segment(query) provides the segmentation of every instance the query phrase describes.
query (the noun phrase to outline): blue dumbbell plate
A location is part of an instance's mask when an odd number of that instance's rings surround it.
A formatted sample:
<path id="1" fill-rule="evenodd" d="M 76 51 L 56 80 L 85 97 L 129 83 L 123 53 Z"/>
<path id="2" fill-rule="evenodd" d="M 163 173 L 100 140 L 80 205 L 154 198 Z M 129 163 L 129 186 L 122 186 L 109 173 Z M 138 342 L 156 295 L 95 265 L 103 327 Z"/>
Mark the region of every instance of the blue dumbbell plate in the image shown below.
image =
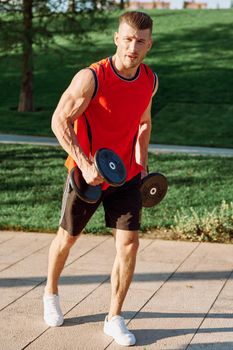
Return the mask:
<path id="1" fill-rule="evenodd" d="M 102 148 L 96 152 L 94 159 L 96 168 L 108 184 L 115 187 L 123 185 L 126 179 L 127 173 L 123 162 L 117 154 L 113 151 L 109 149 L 103 148 Z"/>

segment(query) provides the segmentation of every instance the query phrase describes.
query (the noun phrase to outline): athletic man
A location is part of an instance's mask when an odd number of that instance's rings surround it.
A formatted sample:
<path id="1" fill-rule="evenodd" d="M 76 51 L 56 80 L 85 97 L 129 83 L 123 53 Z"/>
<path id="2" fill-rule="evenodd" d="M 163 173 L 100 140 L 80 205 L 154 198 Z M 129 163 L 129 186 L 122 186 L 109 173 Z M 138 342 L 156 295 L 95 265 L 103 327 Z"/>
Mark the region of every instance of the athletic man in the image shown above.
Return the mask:
<path id="1" fill-rule="evenodd" d="M 111 276 L 111 297 L 110 308 L 104 323 L 104 330 L 105 334 L 112 336 L 118 344 L 126 346 L 134 345 L 136 341 L 135 337 L 127 328 L 121 315 L 122 306 L 133 276 L 139 242 L 138 231 L 140 224 L 141 200 L 139 189 L 141 181 L 141 177 L 146 175 L 148 147 L 151 129 L 151 99 L 157 90 L 158 84 L 157 78 L 150 68 L 142 62 L 152 45 L 152 20 L 148 15 L 141 12 L 132 11 L 120 16 L 118 31 L 115 35 L 116 54 L 93 64 L 77 73 L 69 86 L 62 96 L 52 118 L 52 129 L 61 145 L 68 154 L 66 165 L 69 171 L 77 164 L 86 182 L 92 185 L 102 184 L 102 198 L 97 204 L 89 204 L 79 199 L 70 186 L 69 174 L 64 192 L 62 210 L 59 230 L 51 245 L 49 254 L 48 275 L 44 296 L 44 321 L 51 326 L 60 326 L 63 322 L 63 315 L 59 304 L 58 287 L 58 281 L 71 247 L 75 242 L 83 229 L 101 202 L 104 206 L 106 225 L 112 228 L 115 240 L 116 254 Z M 126 183 L 120 187 L 110 187 L 106 184 L 94 166 L 93 157 L 96 151 L 102 147 L 114 150 L 123 161 L 127 171 Z"/>

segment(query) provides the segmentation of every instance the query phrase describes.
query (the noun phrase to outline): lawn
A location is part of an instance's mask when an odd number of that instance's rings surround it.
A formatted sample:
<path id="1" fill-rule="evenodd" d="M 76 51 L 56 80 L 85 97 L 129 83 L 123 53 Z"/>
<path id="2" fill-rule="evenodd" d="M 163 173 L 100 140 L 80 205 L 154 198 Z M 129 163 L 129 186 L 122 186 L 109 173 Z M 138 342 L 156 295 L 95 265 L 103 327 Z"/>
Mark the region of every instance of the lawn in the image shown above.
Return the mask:
<path id="1" fill-rule="evenodd" d="M 0 156 L 1 166 L 0 173 L 1 183 L 0 200 L 1 206 L 0 229 L 7 229 L 50 232 L 55 232 L 58 225 L 63 187 L 67 172 L 63 166 L 65 157 L 65 153 L 58 147 L 47 147 L 27 145 L 2 145 L 0 147 Z M 233 163 L 232 158 L 224 158 L 178 155 L 154 155 L 150 154 L 149 161 L 151 170 L 162 172 L 168 177 L 169 189 L 166 198 L 156 207 L 143 210 L 142 231 L 146 232 L 156 230 L 169 230 L 176 225 L 175 217 L 178 211 L 181 215 L 191 217 L 193 212 L 201 217 L 220 207 L 223 201 L 228 205 L 233 199 Z M 106 232 L 103 216 L 103 210 L 101 207 L 91 220 L 86 229 L 87 232 Z M 231 212 L 228 216 L 229 225 L 224 229 L 233 236 L 233 207 Z M 207 237 L 202 238 L 212 240 Z"/>
<path id="2" fill-rule="evenodd" d="M 157 72 L 160 81 L 159 90 L 154 100 L 152 113 L 153 117 L 153 129 L 151 141 L 155 143 L 227 147 L 233 147 L 233 139 L 232 135 L 233 125 L 233 95 L 232 91 L 233 79 L 233 51 L 231 43 L 233 34 L 233 10 L 179 11 L 158 11 L 154 10 L 150 12 L 154 22 L 154 46 L 145 61 Z M 56 38 L 65 48 L 62 53 L 54 45 L 45 50 L 35 47 L 35 99 L 37 111 L 33 113 L 17 113 L 16 109 L 18 101 L 20 81 L 20 58 L 18 54 L 11 54 L 7 57 L 1 56 L 0 61 L 0 70 L 1 76 L 0 87 L 1 91 L 0 100 L 0 132 L 5 133 L 44 135 L 51 136 L 50 124 L 51 116 L 61 94 L 69 83 L 73 75 L 80 69 L 99 59 L 113 54 L 115 49 L 112 38 L 117 25 L 117 13 L 110 13 L 105 31 L 90 33 L 89 39 L 82 42 L 77 46 L 70 42 L 64 42 L 62 38 Z"/>

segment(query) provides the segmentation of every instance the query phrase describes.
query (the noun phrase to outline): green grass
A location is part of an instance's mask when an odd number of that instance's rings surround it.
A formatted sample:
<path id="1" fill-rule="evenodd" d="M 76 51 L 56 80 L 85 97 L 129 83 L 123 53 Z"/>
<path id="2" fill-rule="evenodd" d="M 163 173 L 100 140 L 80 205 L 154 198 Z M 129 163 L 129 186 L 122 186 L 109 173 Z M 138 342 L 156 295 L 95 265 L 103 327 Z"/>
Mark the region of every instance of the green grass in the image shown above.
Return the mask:
<path id="1" fill-rule="evenodd" d="M 154 46 L 145 61 L 156 71 L 159 77 L 160 85 L 158 93 L 154 100 L 153 109 L 153 125 L 152 142 L 161 143 L 229 147 L 233 147 L 233 140 L 231 132 L 233 125 L 232 103 L 233 69 L 233 51 L 231 43 L 233 34 L 232 10 L 180 11 L 153 11 L 149 12 L 154 20 Z M 52 135 L 50 128 L 50 120 L 59 98 L 74 74 L 81 68 L 91 63 L 114 53 L 115 48 L 112 39 L 116 26 L 118 13 L 113 13 L 109 16 L 106 26 L 106 31 L 91 33 L 89 39 L 78 44 L 60 38 L 56 40 L 65 47 L 63 54 L 52 44 L 47 50 L 35 49 L 35 99 L 37 110 L 35 114 L 25 113 L 20 114 L 15 111 L 18 101 L 20 81 L 20 56 L 16 54 L 0 58 L 0 70 L 1 76 L 0 87 L 1 91 L 0 100 L 0 132 L 11 133 L 41 135 Z"/>
<path id="2" fill-rule="evenodd" d="M 1 145 L 0 147 L 0 154 L 1 168 L 0 172 L 1 184 L 0 200 L 1 206 L 0 229 L 7 229 L 36 231 L 55 232 L 58 225 L 63 188 L 67 170 L 63 167 L 65 154 L 59 147 L 43 147 L 27 145 Z M 175 216 L 182 207 L 187 210 L 191 207 L 200 215 L 206 211 L 211 211 L 225 200 L 227 204 L 233 200 L 233 163 L 232 158 L 224 158 L 176 155 L 150 155 L 150 169 L 164 173 L 168 177 L 169 189 L 166 197 L 157 207 L 143 210 L 142 230 L 146 232 L 157 228 L 170 229 L 175 223 Z M 106 232 L 103 216 L 103 210 L 101 207 L 91 220 L 86 228 L 87 232 Z"/>
<path id="3" fill-rule="evenodd" d="M 192 146 L 198 145 L 211 147 L 233 147 L 233 105 L 226 104 L 216 105 L 211 104 L 179 103 L 170 103 L 162 109 L 155 119 L 154 122 L 153 135 L 152 139 L 156 139 L 157 143 L 165 144 L 169 140 L 169 144 L 187 145 Z M 164 120 L 166 120 L 168 127 L 164 127 Z"/>

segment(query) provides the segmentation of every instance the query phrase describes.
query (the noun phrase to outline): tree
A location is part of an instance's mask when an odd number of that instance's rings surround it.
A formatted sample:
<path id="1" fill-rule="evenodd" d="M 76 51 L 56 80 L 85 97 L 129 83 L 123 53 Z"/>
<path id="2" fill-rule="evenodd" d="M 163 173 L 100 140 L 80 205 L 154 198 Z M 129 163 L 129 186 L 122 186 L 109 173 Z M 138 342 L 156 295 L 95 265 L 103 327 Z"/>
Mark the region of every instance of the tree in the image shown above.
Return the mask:
<path id="1" fill-rule="evenodd" d="M 76 11 L 76 0 L 68 0 L 68 12 L 75 13 Z"/>
<path id="2" fill-rule="evenodd" d="M 21 87 L 18 108 L 18 112 L 30 111 L 34 111 L 33 85 L 33 51 L 32 47 L 33 41 L 33 30 L 32 25 L 33 13 L 32 15 L 33 0 L 23 0 L 23 48 L 22 76 L 21 83 Z"/>
<path id="3" fill-rule="evenodd" d="M 120 9 L 122 9 L 122 11 L 125 7 L 125 1 L 124 0 L 120 0 Z"/>
<path id="4" fill-rule="evenodd" d="M 0 40 L 4 50 L 9 51 L 13 49 L 20 52 L 22 59 L 21 84 L 18 107 L 18 111 L 22 112 L 29 111 L 34 111 L 33 76 L 33 58 L 34 46 L 51 42 L 55 35 L 72 36 L 76 40 L 92 27 L 101 22 L 95 21 L 96 17 L 101 13 L 103 9 L 111 5 L 111 0 L 92 0 L 87 2 L 83 0 L 42 0 L 38 1 L 34 0 L 0 0 Z M 59 32 L 54 23 L 59 23 Z"/>

